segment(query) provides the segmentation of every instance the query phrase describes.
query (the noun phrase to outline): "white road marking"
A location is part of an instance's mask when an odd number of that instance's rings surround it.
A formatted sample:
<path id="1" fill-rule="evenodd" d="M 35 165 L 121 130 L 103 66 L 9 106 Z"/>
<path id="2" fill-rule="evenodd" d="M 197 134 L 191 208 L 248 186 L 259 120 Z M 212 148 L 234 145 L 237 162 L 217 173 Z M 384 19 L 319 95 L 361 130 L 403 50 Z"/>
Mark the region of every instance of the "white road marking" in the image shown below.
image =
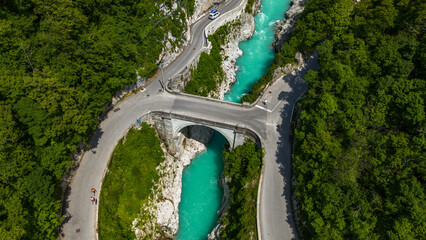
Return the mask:
<path id="1" fill-rule="evenodd" d="M 258 105 L 254 106 L 256 107 L 271 113 L 272 111 L 268 109 Z"/>
<path id="2" fill-rule="evenodd" d="M 282 101 L 281 99 L 279 102 L 278 100 L 278 102 L 274 107 L 272 110 L 273 112 Z"/>
<path id="3" fill-rule="evenodd" d="M 266 111 L 270 113 L 274 111 L 281 102 L 283 100 L 278 101 L 278 102 L 274 107 L 272 110 L 266 108 L 259 105 L 254 106 L 256 107 Z"/>

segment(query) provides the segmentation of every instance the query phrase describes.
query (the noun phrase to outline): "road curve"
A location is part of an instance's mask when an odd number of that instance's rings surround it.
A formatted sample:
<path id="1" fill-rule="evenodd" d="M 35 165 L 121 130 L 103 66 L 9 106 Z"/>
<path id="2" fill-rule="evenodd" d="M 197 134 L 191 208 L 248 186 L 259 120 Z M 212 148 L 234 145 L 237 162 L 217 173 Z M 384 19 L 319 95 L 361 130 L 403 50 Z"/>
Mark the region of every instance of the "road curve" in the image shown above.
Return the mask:
<path id="1" fill-rule="evenodd" d="M 85 153 L 75 174 L 70 184 L 64 205 L 64 213 L 66 219 L 61 230 L 61 239 L 97 239 L 97 205 L 92 205 L 90 201 L 90 189 L 94 187 L 100 192 L 104 174 L 107 168 L 110 157 L 117 143 L 134 123 L 136 119 L 150 112 L 157 111 L 170 112 L 202 119 L 221 122 L 233 125 L 242 124 L 258 134 L 262 141 L 265 152 L 263 175 L 259 200 L 259 218 L 260 232 L 262 240 L 277 239 L 293 239 L 297 238 L 295 227 L 291 212 L 290 199 L 290 184 L 291 168 L 290 149 L 288 139 L 290 132 L 290 117 L 294 104 L 306 88 L 306 83 L 299 77 L 307 70 L 303 70 L 300 74 L 290 75 L 278 80 L 267 90 L 262 99 L 268 99 L 268 105 L 260 103 L 251 108 L 245 108 L 231 104 L 224 104 L 200 98 L 171 94 L 165 91 L 160 91 L 161 87 L 159 78 L 154 79 L 146 88 L 144 92 L 135 94 L 118 103 L 115 108 L 120 108 L 118 112 L 110 111 L 100 124 L 89 142 L 93 148 Z M 192 30 L 193 35 L 191 43 L 186 47 L 180 57 L 164 69 L 164 78 L 168 79 L 185 67 L 188 62 L 203 45 L 203 30 L 209 22 L 206 16 L 193 25 Z M 229 4 L 219 10 L 223 13 L 239 5 L 242 0 L 231 0 Z"/>
<path id="2" fill-rule="evenodd" d="M 173 101 L 165 101 L 161 98 L 155 98 L 161 88 L 158 76 L 146 88 L 145 92 L 126 99 L 116 106 L 122 109 L 118 112 L 109 112 L 105 118 L 100 124 L 90 140 L 91 150 L 85 153 L 76 172 L 72 179 L 67 191 L 67 195 L 64 201 L 64 208 L 63 212 L 66 217 L 61 229 L 61 239 L 97 239 L 97 206 L 92 206 L 90 202 L 90 189 L 93 187 L 99 191 L 103 180 L 104 173 L 107 168 L 107 164 L 115 145 L 137 118 L 152 110 L 165 110 L 170 109 L 173 105 Z M 212 21 L 204 16 L 191 26 L 191 40 L 182 53 L 177 59 L 166 67 L 161 77 L 167 79 L 173 76 L 186 66 L 192 57 L 197 54 L 203 46 L 204 40 L 204 28 Z M 244 0 L 231 0 L 228 4 L 219 8 L 219 10 L 222 14 L 231 10 L 240 4 Z M 155 106 L 155 109 L 144 108 L 144 106 Z M 151 98 L 146 96 L 151 94 Z"/>

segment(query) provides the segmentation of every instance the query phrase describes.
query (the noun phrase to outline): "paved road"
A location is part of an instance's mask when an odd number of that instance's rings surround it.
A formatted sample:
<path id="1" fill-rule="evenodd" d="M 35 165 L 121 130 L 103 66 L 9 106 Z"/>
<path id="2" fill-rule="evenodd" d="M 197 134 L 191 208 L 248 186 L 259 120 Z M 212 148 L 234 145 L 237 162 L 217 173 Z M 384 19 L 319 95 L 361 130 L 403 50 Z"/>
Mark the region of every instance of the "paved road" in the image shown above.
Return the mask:
<path id="1" fill-rule="evenodd" d="M 290 131 L 289 120 L 294 103 L 299 96 L 306 88 L 304 81 L 294 77 L 280 80 L 270 87 L 267 94 L 262 98 L 270 100 L 265 106 L 260 100 L 258 105 L 249 109 L 231 104 L 220 103 L 199 98 L 172 94 L 160 90 L 161 86 L 158 78 L 153 80 L 144 92 L 132 95 L 115 106 L 121 110 L 116 112 L 110 111 L 100 124 L 90 141 L 92 149 L 86 152 L 75 175 L 72 180 L 66 200 L 65 209 L 66 221 L 62 229 L 61 235 L 63 239 L 97 239 L 97 206 L 92 205 L 90 201 L 90 189 L 94 186 L 99 192 L 109 159 L 117 142 L 134 123 L 136 119 L 152 111 L 164 111 L 214 121 L 223 122 L 234 125 L 242 124 L 257 133 L 262 140 L 265 150 L 264 176 L 261 187 L 260 200 L 260 226 L 262 239 L 296 239 L 295 228 L 289 204 L 290 194 L 290 152 L 288 137 Z M 204 17 L 192 27 L 193 40 L 177 60 L 164 69 L 164 75 L 166 79 L 172 76 L 182 69 L 203 44 L 203 36 L 202 31 L 208 23 L 207 17 Z M 241 0 L 231 2 L 219 11 L 223 12 L 239 5 Z M 100 197 L 97 192 L 96 198 Z"/>
<path id="2" fill-rule="evenodd" d="M 266 94 L 262 97 L 262 101 L 268 99 L 267 106 L 255 106 L 258 108 L 262 107 L 268 112 L 266 124 L 266 138 L 264 142 L 265 155 L 264 162 L 264 172 L 260 196 L 260 218 L 261 234 L 262 240 L 274 239 L 298 239 L 297 231 L 292 214 L 291 197 L 291 146 L 289 140 L 291 132 L 291 121 L 294 105 L 308 87 L 303 79 L 304 74 L 309 70 L 319 70 L 318 59 L 316 55 L 308 61 L 305 68 L 293 74 L 289 74 L 279 80 L 266 90 Z"/>
<path id="3" fill-rule="evenodd" d="M 207 16 L 204 16 L 191 26 L 191 38 L 190 42 L 184 49 L 184 50 L 178 59 L 177 59 L 166 67 L 163 73 L 159 75 L 157 79 L 161 78 L 168 79 L 180 72 L 187 66 L 189 61 L 195 56 L 203 46 L 205 42 L 204 29 L 211 21 Z M 238 6 L 244 0 L 232 0 L 226 5 L 218 8 L 222 15 Z M 161 87 L 159 81 L 155 81 L 149 85 L 155 85 L 151 86 L 150 90 L 156 90 Z"/>

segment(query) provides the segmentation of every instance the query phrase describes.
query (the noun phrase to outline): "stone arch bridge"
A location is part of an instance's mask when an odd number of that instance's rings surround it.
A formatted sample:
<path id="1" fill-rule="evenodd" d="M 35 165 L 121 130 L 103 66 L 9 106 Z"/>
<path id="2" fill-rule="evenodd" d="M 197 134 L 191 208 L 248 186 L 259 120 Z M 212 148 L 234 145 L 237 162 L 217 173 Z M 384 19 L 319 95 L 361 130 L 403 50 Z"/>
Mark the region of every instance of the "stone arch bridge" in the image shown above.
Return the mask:
<path id="1" fill-rule="evenodd" d="M 247 138 L 252 139 L 260 148 L 261 142 L 258 135 L 244 125 L 238 123 L 234 124 L 230 124 L 222 122 L 209 120 L 191 116 L 183 115 L 167 112 L 156 111 L 149 114 L 161 118 L 163 129 L 163 133 L 167 135 L 175 141 L 175 143 L 179 142 L 180 133 L 184 128 L 192 126 L 202 126 L 210 128 L 218 132 L 224 136 L 227 140 L 231 149 L 243 144 Z"/>

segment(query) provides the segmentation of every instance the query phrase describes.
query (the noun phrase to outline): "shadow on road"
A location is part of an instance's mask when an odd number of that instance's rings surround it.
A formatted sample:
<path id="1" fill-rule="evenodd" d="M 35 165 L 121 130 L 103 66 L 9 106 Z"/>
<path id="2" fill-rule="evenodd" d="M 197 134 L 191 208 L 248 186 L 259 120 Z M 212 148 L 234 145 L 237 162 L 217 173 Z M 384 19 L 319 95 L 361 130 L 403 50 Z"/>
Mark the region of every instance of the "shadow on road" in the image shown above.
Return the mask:
<path id="1" fill-rule="evenodd" d="M 62 199 L 64 199 L 62 203 L 62 211 L 61 213 L 65 218 L 60 227 L 59 232 L 62 238 L 63 236 L 64 238 L 64 232 L 63 234 L 62 227 L 67 223 L 68 223 L 72 216 L 68 211 L 69 205 L 69 197 L 71 193 L 71 189 L 72 190 L 70 186 L 68 186 L 65 191 L 64 198 Z"/>
<path id="2" fill-rule="evenodd" d="M 72 217 L 72 215 L 68 212 L 69 206 L 69 201 L 70 203 L 69 196 L 71 195 L 72 189 L 69 183 L 66 187 L 62 200 L 61 207 L 61 213 L 65 218 L 58 230 L 62 238 L 63 236 L 64 238 L 64 234 L 62 230 L 63 226 L 69 222 Z M 89 149 L 85 149 L 85 151 L 90 151 L 95 154 L 97 152 L 93 149 L 96 149 L 100 139 L 102 137 L 103 133 L 103 132 L 99 126 L 97 126 L 91 138 L 88 143 L 91 147 Z M 80 163 L 76 163 L 69 169 L 69 173 L 71 177 L 76 172 L 79 167 Z M 101 121 L 102 121 L 107 118 L 107 114 L 101 114 L 103 115 Z"/>
<path id="3" fill-rule="evenodd" d="M 90 149 L 93 153 L 97 153 L 93 150 L 96 149 L 103 134 L 103 132 L 99 126 L 98 125 L 92 135 L 91 139 L 89 141 Z"/>
<path id="4" fill-rule="evenodd" d="M 293 216 L 292 200 L 291 179 L 292 172 L 291 167 L 292 160 L 291 157 L 291 150 L 290 137 L 292 133 L 291 126 L 291 116 L 293 108 L 301 94 L 307 89 L 307 85 L 303 78 L 306 73 L 310 70 L 319 70 L 318 57 L 315 53 L 315 57 L 307 61 L 305 68 L 293 74 L 288 74 L 278 81 L 285 81 L 290 86 L 291 90 L 290 92 L 281 92 L 278 99 L 288 102 L 281 111 L 281 116 L 282 122 L 277 125 L 277 132 L 279 133 L 277 145 L 276 158 L 280 168 L 280 173 L 284 179 L 284 188 L 282 194 L 286 200 L 287 215 L 286 220 L 291 227 L 295 237 L 295 239 L 299 239 L 297 228 Z"/>

